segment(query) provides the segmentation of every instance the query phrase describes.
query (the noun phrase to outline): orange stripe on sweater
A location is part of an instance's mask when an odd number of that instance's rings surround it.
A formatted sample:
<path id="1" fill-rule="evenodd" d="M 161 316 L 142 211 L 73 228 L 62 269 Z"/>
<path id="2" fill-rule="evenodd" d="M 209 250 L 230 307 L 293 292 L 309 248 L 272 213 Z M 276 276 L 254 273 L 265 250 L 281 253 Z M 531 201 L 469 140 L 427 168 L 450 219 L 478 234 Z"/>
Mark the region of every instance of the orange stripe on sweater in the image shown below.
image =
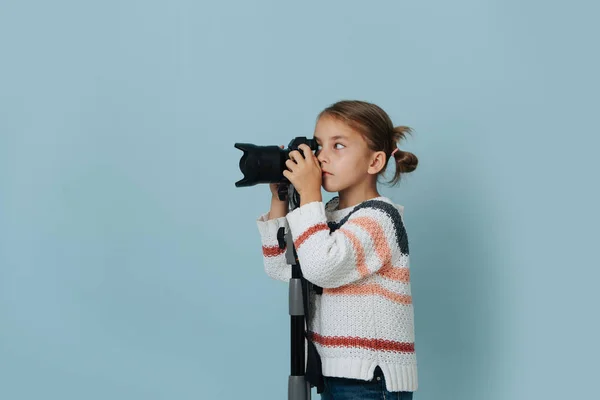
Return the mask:
<path id="1" fill-rule="evenodd" d="M 275 246 L 262 246 L 262 251 L 264 256 L 267 257 L 274 257 L 284 253 L 286 249 L 282 249 L 277 245 Z"/>
<path id="2" fill-rule="evenodd" d="M 379 222 L 375 219 L 371 217 L 356 217 L 348 220 L 347 222 L 359 226 L 368 232 L 372 239 L 377 254 L 380 260 L 382 265 L 380 269 L 387 269 L 391 264 L 391 252 L 390 247 L 387 241 L 387 238 Z"/>
<path id="3" fill-rule="evenodd" d="M 356 258 L 357 269 L 362 278 L 370 274 L 366 265 L 365 256 L 364 251 L 359 239 L 353 233 L 346 229 L 342 228 L 339 230 L 344 233 L 346 237 L 350 240 L 355 250 Z"/>
<path id="4" fill-rule="evenodd" d="M 390 265 L 389 267 L 379 271 L 379 275 L 395 281 L 407 283 L 411 282 L 410 281 L 410 273 L 409 268 L 401 267 L 393 267 Z"/>
<path id="5" fill-rule="evenodd" d="M 305 241 L 313 234 L 320 231 L 325 230 L 329 231 L 330 230 L 327 224 L 325 223 L 319 223 L 313 226 L 312 226 L 305 231 L 298 237 L 294 243 L 296 250 L 298 250 L 301 244 Z"/>
<path id="6" fill-rule="evenodd" d="M 403 295 L 395 293 L 377 284 L 366 284 L 362 285 L 347 285 L 336 288 L 323 288 L 323 294 L 336 295 L 378 295 L 400 304 L 412 304 L 412 297 L 409 295 Z"/>
<path id="7" fill-rule="evenodd" d="M 414 343 L 406 342 L 401 342 L 383 339 L 376 339 L 356 337 L 324 336 L 314 332 L 309 333 L 311 340 L 323 346 L 330 347 L 357 347 L 380 351 L 390 351 L 408 353 L 413 353 L 415 349 Z"/>

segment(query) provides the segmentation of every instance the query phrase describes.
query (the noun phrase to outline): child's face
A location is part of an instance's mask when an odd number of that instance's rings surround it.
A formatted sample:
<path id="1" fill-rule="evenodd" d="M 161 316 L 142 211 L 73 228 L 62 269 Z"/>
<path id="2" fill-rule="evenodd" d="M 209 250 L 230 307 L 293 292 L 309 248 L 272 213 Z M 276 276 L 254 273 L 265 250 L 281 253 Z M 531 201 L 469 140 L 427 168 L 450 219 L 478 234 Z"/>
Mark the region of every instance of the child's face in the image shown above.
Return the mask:
<path id="1" fill-rule="evenodd" d="M 338 192 L 353 186 L 362 185 L 370 175 L 367 171 L 370 163 L 372 153 L 362 135 L 343 122 L 325 114 L 317 122 L 315 129 L 314 136 L 319 146 L 316 156 L 324 173 L 322 179 L 324 189 L 329 192 Z"/>

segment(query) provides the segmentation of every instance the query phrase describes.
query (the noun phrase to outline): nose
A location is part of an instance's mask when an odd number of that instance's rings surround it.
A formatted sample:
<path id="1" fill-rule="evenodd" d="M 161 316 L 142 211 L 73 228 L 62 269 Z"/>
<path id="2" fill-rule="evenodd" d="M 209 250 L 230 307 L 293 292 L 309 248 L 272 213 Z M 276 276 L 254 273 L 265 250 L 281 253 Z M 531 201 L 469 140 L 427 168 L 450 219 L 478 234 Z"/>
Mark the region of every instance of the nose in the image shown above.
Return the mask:
<path id="1" fill-rule="evenodd" d="M 323 148 L 321 148 L 317 153 L 317 160 L 322 164 L 326 159 L 325 153 Z"/>

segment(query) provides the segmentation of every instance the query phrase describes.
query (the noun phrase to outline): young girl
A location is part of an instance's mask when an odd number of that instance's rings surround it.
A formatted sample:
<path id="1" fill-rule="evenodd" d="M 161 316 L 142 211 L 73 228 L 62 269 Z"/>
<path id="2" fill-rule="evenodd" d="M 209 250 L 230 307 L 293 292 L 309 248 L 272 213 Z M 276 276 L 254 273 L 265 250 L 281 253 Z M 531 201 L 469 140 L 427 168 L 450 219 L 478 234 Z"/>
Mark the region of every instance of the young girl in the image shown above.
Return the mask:
<path id="1" fill-rule="evenodd" d="M 394 127 L 388 115 L 377 105 L 359 101 L 340 101 L 323 110 L 318 116 L 314 136 L 319 146 L 315 155 L 305 144 L 289 154 L 284 175 L 294 186 L 300 196 L 300 206 L 288 213 L 288 201 L 280 201 L 277 195 L 277 184 L 270 184 L 272 196 L 270 211 L 257 219 L 262 244 L 265 270 L 270 277 L 287 282 L 291 277 L 291 267 L 285 260 L 285 250 L 278 247 L 277 232 L 281 225 L 291 232 L 304 279 L 324 289 L 321 294 L 312 293 L 308 327 L 308 334 L 321 359 L 324 384 L 321 399 L 412 399 L 412 392 L 417 391 L 417 366 L 414 342 L 414 321 L 409 274 L 409 254 L 407 234 L 403 222 L 403 207 L 377 192 L 377 178 L 384 173 L 390 159 L 394 159 L 395 171 L 392 186 L 400 180 L 400 174 L 413 171 L 417 165 L 417 156 L 397 148 L 397 144 L 411 129 L 403 126 Z M 324 205 L 321 194 L 321 185 L 327 192 L 339 192 L 337 196 Z"/>

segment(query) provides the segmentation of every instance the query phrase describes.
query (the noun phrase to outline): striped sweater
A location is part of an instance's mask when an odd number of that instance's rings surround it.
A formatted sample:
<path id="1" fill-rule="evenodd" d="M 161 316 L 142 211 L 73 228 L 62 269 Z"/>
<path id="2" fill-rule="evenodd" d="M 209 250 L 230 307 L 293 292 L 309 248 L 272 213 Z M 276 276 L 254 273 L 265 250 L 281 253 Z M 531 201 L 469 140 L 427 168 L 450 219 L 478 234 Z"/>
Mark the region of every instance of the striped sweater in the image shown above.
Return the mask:
<path id="1" fill-rule="evenodd" d="M 417 365 L 414 342 L 414 318 L 410 284 L 408 239 L 403 222 L 403 207 L 395 204 L 388 197 L 380 196 L 348 208 L 338 209 L 339 197 L 335 197 L 326 204 L 320 201 L 306 204 L 293 210 L 284 217 L 268 220 L 268 212 L 256 219 L 261 237 L 265 272 L 272 278 L 287 282 L 291 277 L 291 266 L 286 263 L 285 250 L 278 247 L 277 232 L 282 225 L 291 232 L 304 278 L 323 289 L 322 294 L 311 296 L 308 330 L 322 361 L 323 376 L 371 380 L 376 366 L 382 368 L 388 391 L 417 391 Z"/>

